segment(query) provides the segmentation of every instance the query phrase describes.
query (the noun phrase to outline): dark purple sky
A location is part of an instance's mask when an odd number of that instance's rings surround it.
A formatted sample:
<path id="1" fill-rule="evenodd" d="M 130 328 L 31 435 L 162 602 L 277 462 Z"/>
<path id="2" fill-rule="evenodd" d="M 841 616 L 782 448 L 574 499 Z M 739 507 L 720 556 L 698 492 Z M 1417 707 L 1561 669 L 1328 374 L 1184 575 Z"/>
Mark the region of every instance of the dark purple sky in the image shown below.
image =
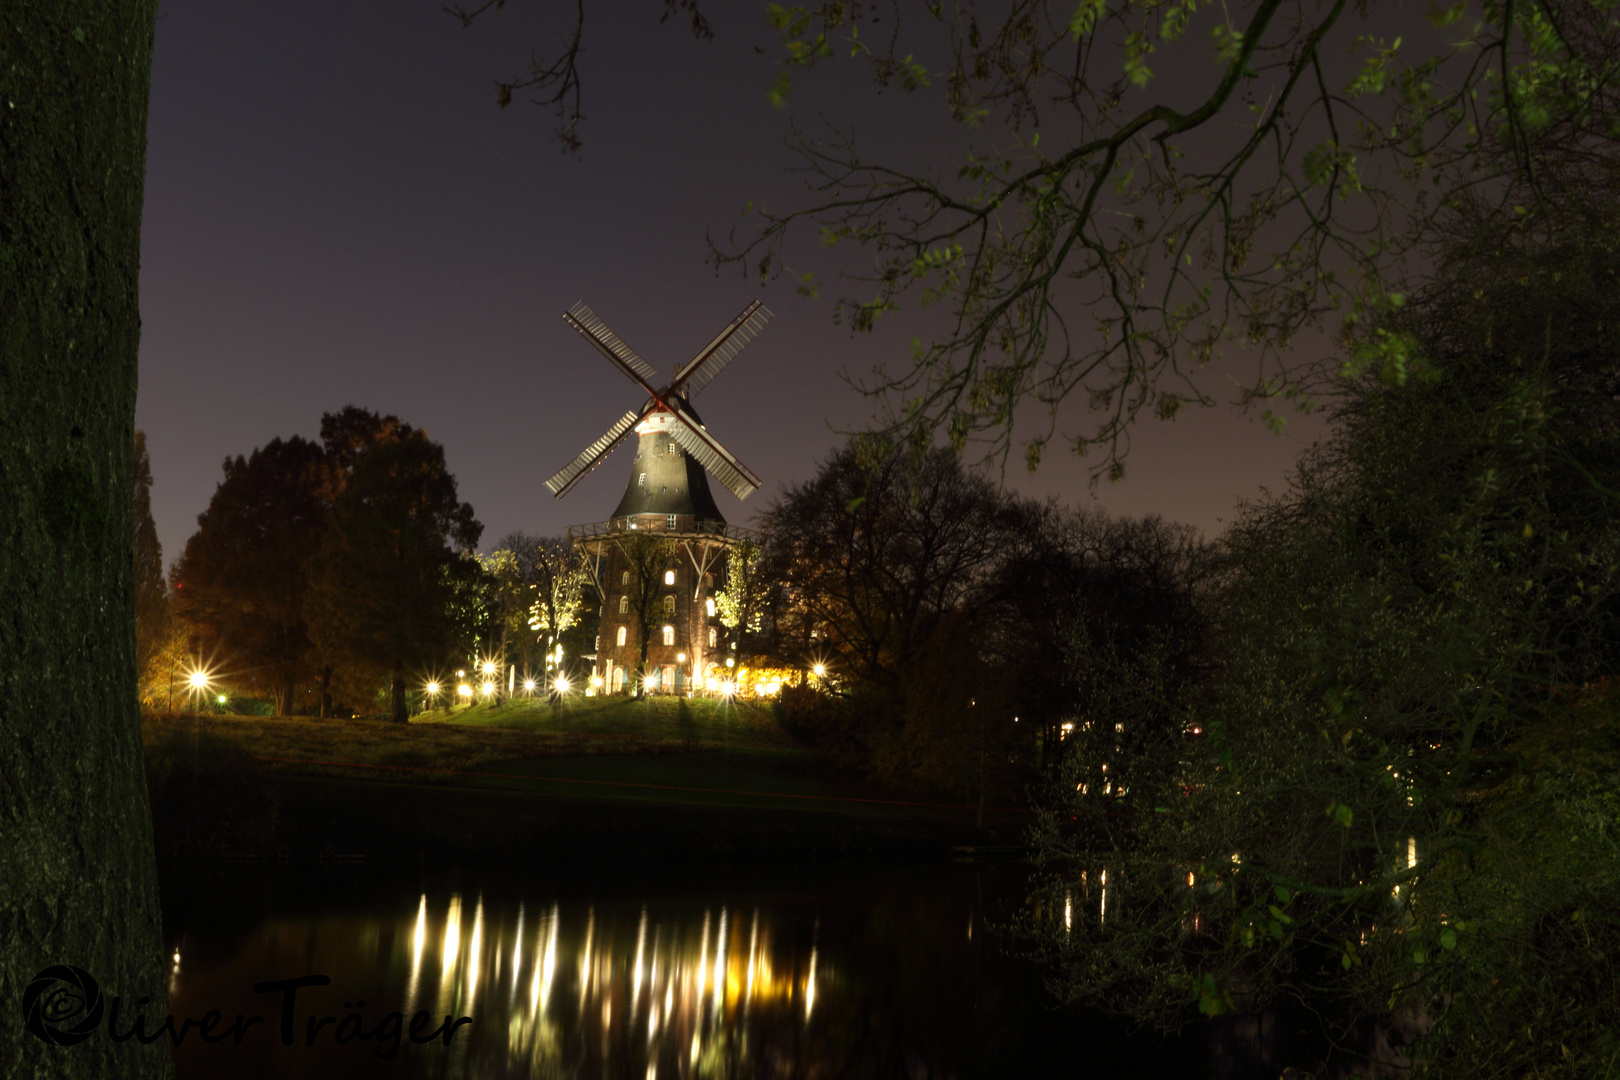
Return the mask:
<path id="1" fill-rule="evenodd" d="M 914 162 L 949 167 L 964 145 L 938 94 L 877 93 L 854 67 L 819 75 L 782 111 L 767 104 L 772 38 L 758 0 L 706 3 L 718 40 L 696 42 L 682 24 L 658 24 L 658 2 L 593 4 L 585 66 L 585 153 L 570 159 L 551 141 L 552 114 L 521 100 L 499 111 L 492 87 L 566 28 L 551 15 L 568 4 L 516 3 L 465 31 L 434 2 L 234 3 L 164 0 L 157 28 L 144 225 L 139 426 L 147 432 L 155 479 L 153 508 L 166 558 L 176 557 L 220 480 L 222 460 L 292 433 L 315 438 L 321 414 L 351 403 L 400 416 L 443 444 L 461 490 L 485 526 L 483 550 L 514 528 L 543 534 L 607 517 L 623 492 L 630 454 L 622 449 L 564 500 L 554 500 L 542 482 L 641 398 L 559 318 L 580 298 L 661 371 L 687 359 L 756 295 L 777 319 L 696 401 L 709 428 L 767 483 L 744 505 L 713 485 L 728 519 L 745 524 L 785 483 L 805 479 L 841 438 L 832 428 L 859 426 L 871 409 L 838 375 L 903 358 L 925 322 L 905 311 L 877 334 L 854 337 L 832 323 L 830 299 L 803 301 L 787 281 L 761 286 L 705 266 L 705 230 L 730 228 L 749 199 L 786 207 L 802 197 L 782 144 L 790 119 L 856 122 L 861 139 Z M 1091 493 L 1081 463 L 1053 452 L 1035 479 L 1011 468 L 1007 479 L 1020 490 L 1129 513 L 1155 511 L 1215 532 L 1239 499 L 1279 485 L 1300 447 L 1321 428 L 1299 419 L 1278 439 L 1254 417 L 1221 408 L 1138 429 L 1124 483 Z M 835 270 L 809 248 L 799 269 Z"/>

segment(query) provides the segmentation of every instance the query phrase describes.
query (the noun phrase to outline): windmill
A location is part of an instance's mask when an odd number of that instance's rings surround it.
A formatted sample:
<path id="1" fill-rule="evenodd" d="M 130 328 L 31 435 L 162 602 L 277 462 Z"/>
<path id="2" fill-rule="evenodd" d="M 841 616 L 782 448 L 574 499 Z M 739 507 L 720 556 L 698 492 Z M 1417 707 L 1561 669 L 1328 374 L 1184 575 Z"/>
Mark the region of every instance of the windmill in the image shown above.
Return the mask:
<path id="1" fill-rule="evenodd" d="M 688 399 L 714 379 L 770 321 L 772 313 L 755 300 L 691 360 L 677 370 L 672 381 L 661 389 L 653 388 L 658 373 L 631 349 L 581 301 L 563 315 L 564 320 L 608 359 L 611 364 L 650 396 L 641 409 L 627 411 L 603 435 L 545 483 L 559 499 L 608 457 L 633 429 L 645 439 L 665 434 L 742 500 L 760 486 L 760 480 L 728 450 L 710 435 L 692 410 Z"/>
<path id="2" fill-rule="evenodd" d="M 755 300 L 660 388 L 657 373 L 581 301 L 562 317 L 648 397 L 642 407 L 625 412 L 606 432 L 545 483 L 558 499 L 567 494 L 635 431 L 640 440 L 625 494 L 608 522 L 569 528 L 570 540 L 585 558 L 604 603 L 591 680 L 593 690 L 612 693 L 641 688 L 649 692 L 690 693 L 713 689 L 725 670 L 706 659 L 721 643 L 712 593 L 724 583 L 724 554 L 746 534 L 726 524 L 709 490 L 707 475 L 711 474 L 741 500 L 757 490 L 762 481 L 708 432 L 690 399 L 713 380 L 771 320 L 771 312 Z M 650 536 L 659 539 L 656 579 L 648 582 L 646 560 Z"/>

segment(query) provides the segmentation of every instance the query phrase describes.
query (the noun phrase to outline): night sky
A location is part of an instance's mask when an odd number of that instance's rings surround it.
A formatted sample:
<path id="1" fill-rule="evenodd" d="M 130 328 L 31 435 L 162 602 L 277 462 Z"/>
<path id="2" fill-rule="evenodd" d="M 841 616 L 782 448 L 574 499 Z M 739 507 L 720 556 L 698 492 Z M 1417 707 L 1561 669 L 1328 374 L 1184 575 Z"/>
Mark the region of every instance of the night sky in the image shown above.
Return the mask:
<path id="1" fill-rule="evenodd" d="M 559 318 L 582 298 L 646 359 L 665 373 L 691 356 L 752 299 L 761 297 L 777 318 L 695 402 L 710 430 L 766 482 L 745 505 L 712 484 L 727 519 L 745 525 L 785 483 L 802 480 L 872 409 L 839 375 L 906 358 L 912 335 L 928 333 L 926 317 L 904 310 L 873 335 L 852 336 L 832 321 L 833 288 L 807 302 L 786 278 L 768 286 L 705 265 L 705 231 L 732 228 L 749 199 L 784 208 L 804 198 L 783 143 L 790 121 L 855 123 L 860 140 L 906 162 L 953 169 L 964 144 L 938 93 L 878 92 L 855 65 L 819 73 L 780 111 L 767 103 L 773 38 L 758 0 L 705 4 L 718 39 L 698 42 L 654 1 L 589 5 L 582 155 L 566 157 L 551 138 L 554 115 L 519 98 L 498 110 L 493 85 L 557 39 L 569 4 L 516 3 L 465 30 L 435 3 L 211 3 L 165 0 L 160 10 L 151 102 L 141 290 L 143 322 L 137 425 L 147 432 L 155 483 L 152 504 L 166 560 L 177 557 L 221 477 L 221 461 L 284 435 L 318 436 L 320 414 L 351 404 L 398 415 L 444 445 L 451 469 L 485 527 L 482 551 L 514 528 L 544 535 L 607 517 L 623 492 L 632 451 L 622 449 L 562 501 L 542 483 L 642 397 Z M 1036 478 L 1009 467 L 1008 483 L 1023 491 L 1128 513 L 1157 512 L 1215 533 L 1238 501 L 1281 486 L 1289 464 L 1321 425 L 1297 419 L 1280 439 L 1251 416 L 1225 407 L 1144 424 L 1135 434 L 1126 481 L 1091 492 L 1082 463 L 1052 450 Z M 809 246 L 789 253 L 795 270 L 835 274 L 833 256 Z"/>

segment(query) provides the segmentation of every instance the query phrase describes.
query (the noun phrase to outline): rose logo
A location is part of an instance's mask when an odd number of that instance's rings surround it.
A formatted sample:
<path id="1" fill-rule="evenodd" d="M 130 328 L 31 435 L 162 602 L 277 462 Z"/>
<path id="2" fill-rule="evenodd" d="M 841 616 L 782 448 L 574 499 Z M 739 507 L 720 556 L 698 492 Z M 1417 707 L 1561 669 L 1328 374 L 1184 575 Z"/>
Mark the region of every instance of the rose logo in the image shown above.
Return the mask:
<path id="1" fill-rule="evenodd" d="M 58 965 L 40 971 L 28 985 L 23 996 L 23 1010 L 28 1031 L 41 1040 L 60 1046 L 74 1045 L 89 1037 L 101 1020 L 104 1004 L 99 986 L 89 973 L 77 967 Z"/>

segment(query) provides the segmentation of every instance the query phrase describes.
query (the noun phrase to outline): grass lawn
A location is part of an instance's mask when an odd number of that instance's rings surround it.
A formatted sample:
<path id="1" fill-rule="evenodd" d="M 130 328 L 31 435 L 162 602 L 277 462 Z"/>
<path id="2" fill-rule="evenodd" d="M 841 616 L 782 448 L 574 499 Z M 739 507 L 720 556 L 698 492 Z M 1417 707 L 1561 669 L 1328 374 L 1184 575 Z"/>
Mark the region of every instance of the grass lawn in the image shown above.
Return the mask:
<path id="1" fill-rule="evenodd" d="M 432 713 L 400 726 L 385 721 L 223 716 L 146 717 L 142 724 L 149 754 L 185 756 L 197 737 L 231 744 L 310 797 L 336 799 L 347 815 L 366 789 L 393 806 L 398 796 L 452 808 L 462 802 L 520 797 L 529 808 L 544 804 L 563 821 L 593 820 L 603 814 L 657 814 L 661 806 L 679 815 L 725 814 L 729 829 L 793 820 L 822 831 L 852 828 L 867 831 L 972 821 L 966 800 L 893 791 L 836 766 L 822 754 L 796 743 L 777 728 L 768 707 L 689 698 L 683 718 L 677 699 L 574 698 L 556 704 L 526 701 Z M 317 793 L 321 781 L 371 781 Z"/>
<path id="2" fill-rule="evenodd" d="M 205 714 L 198 716 L 149 716 L 142 718 L 143 738 L 148 748 L 198 735 L 228 741 L 255 758 L 348 763 L 363 765 L 465 770 L 495 762 L 569 755 L 620 754 L 653 755 L 686 751 L 683 741 L 628 733 L 595 732 L 576 735 L 432 721 L 399 725 L 377 720 L 319 720 L 297 717 L 245 717 Z"/>
<path id="3" fill-rule="evenodd" d="M 768 706 L 701 698 L 685 699 L 687 719 L 684 723 L 679 717 L 681 699 L 655 696 L 639 701 L 623 696 L 584 697 L 574 696 L 552 706 L 539 699 L 519 699 L 497 706 L 472 706 L 447 714 L 450 725 L 584 736 L 638 736 L 655 740 L 670 739 L 709 748 L 794 750 L 797 745 L 780 731 Z"/>

